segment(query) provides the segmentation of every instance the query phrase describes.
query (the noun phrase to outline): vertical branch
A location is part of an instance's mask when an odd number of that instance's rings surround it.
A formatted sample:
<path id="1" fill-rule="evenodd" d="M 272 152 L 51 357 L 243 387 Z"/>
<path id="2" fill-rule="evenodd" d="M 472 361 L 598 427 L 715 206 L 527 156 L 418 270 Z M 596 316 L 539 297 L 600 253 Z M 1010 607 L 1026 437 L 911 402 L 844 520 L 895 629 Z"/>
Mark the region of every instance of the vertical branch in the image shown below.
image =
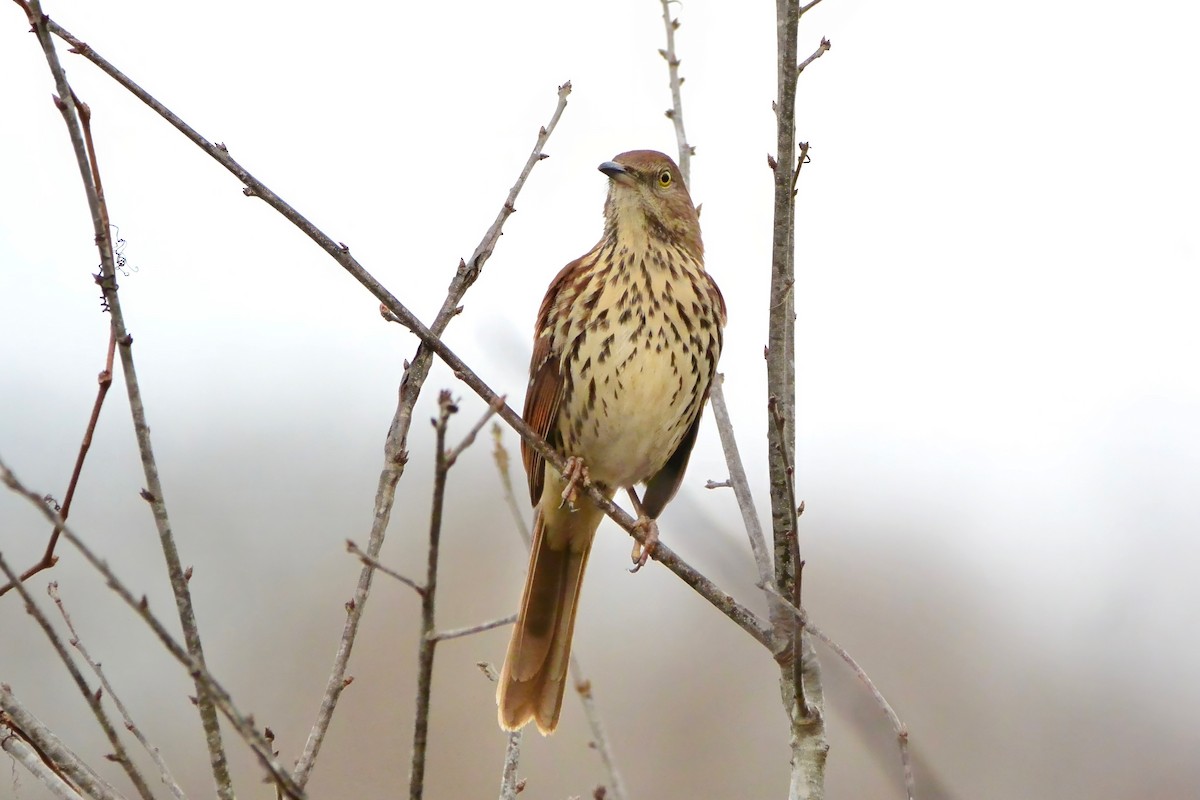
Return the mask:
<path id="1" fill-rule="evenodd" d="M 678 164 L 685 183 L 690 189 L 690 158 L 694 153 L 694 147 L 688 144 L 683 122 L 681 92 L 682 79 L 678 69 L 681 62 L 676 55 L 675 48 L 674 35 L 680 24 L 678 19 L 671 19 L 669 6 L 672 0 L 660 0 L 662 7 L 662 15 L 666 33 L 667 47 L 658 51 L 667 62 L 669 70 L 669 81 L 672 98 L 672 107 L 665 115 L 673 121 L 677 139 Z"/>
<path id="2" fill-rule="evenodd" d="M 430 523 L 426 580 L 421 593 L 421 635 L 418 653 L 417 705 L 414 726 L 409 794 L 410 800 L 420 800 L 423 794 L 434 656 L 438 641 L 435 622 L 437 579 L 441 526 L 447 477 L 452 460 L 445 447 L 447 425 L 450 416 L 458 410 L 449 391 L 445 389 L 439 393 L 439 415 L 434 421 L 436 435 L 435 478 Z"/>
<path id="3" fill-rule="evenodd" d="M 782 595 L 800 608 L 801 571 L 803 564 L 798 545 L 794 460 L 796 433 L 795 394 L 795 188 L 798 171 L 795 125 L 795 101 L 798 76 L 804 67 L 830 47 L 824 39 L 819 50 L 802 64 L 797 61 L 797 34 L 799 19 L 815 2 L 802 7 L 797 0 L 777 0 L 777 96 L 774 107 L 777 118 L 777 147 L 775 156 L 767 158 L 774 176 L 774 203 L 767 359 L 768 387 L 768 456 L 776 584 Z M 789 798 L 824 798 L 825 763 L 828 746 L 825 735 L 820 668 L 803 625 L 793 621 L 789 628 L 790 645 L 778 654 L 782 700 L 791 721 L 790 745 L 792 750 Z M 807 155 L 807 144 L 800 148 Z"/>
<path id="4" fill-rule="evenodd" d="M 798 5 L 794 0 L 777 0 L 778 95 L 774 105 L 777 118 L 777 153 L 769 162 L 774 174 L 774 203 L 767 359 L 768 401 L 773 403 L 782 425 L 768 418 L 769 468 L 776 583 L 784 596 L 790 597 L 795 577 L 795 568 L 790 539 L 796 534 L 790 523 L 794 513 L 790 500 L 792 492 L 787 468 L 788 456 L 795 442 L 794 299 L 794 211 L 793 174 L 795 158 L 795 111 Z"/>
<path id="5" fill-rule="evenodd" d="M 188 652 L 199 664 L 204 665 L 204 656 L 189 589 L 172 532 L 150 438 L 150 434 L 131 349 L 133 339 L 127 331 L 117 291 L 116 275 L 108 217 L 94 149 L 90 145 L 86 106 L 78 104 L 60 63 L 49 32 L 49 20 L 42 12 L 38 0 L 29 0 L 30 21 L 45 54 L 59 93 L 58 104 L 67 126 L 82 178 L 92 218 L 94 234 L 102 265 L 99 280 L 110 315 L 113 334 L 118 344 L 121 364 L 146 482 L 143 498 L 150 503 L 158 532 Z M 223 800 L 233 800 L 234 794 L 215 706 L 206 683 L 197 676 L 195 681 L 198 707 L 209 751 L 210 763 L 218 795 Z"/>
<path id="6" fill-rule="evenodd" d="M 522 736 L 522 729 L 507 732 L 505 756 L 499 798 L 503 800 L 516 800 L 517 796 L 524 788 L 524 782 L 517 779 L 517 772 L 520 756 L 520 748 Z"/>

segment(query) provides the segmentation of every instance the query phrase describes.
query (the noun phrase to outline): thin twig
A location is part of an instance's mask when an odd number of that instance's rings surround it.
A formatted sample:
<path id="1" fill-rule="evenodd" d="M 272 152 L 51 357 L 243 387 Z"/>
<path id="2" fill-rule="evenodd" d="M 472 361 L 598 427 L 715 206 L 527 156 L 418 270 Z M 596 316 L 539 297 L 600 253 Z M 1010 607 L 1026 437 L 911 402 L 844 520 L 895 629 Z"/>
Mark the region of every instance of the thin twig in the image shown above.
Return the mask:
<path id="1" fill-rule="evenodd" d="M 890 722 L 897 737 L 904 774 L 906 790 L 909 800 L 915 800 L 915 789 L 909 749 L 909 736 L 907 727 L 867 673 L 850 654 L 847 650 L 813 624 L 807 612 L 788 601 L 776 592 L 777 597 L 802 628 L 827 647 L 846 663 L 867 689 Z"/>
<path id="2" fill-rule="evenodd" d="M 66 780 L 81 793 L 95 800 L 124 800 L 124 796 L 119 793 L 72 751 L 43 723 L 23 706 L 12 693 L 9 686 L 0 683 L 0 723 L 11 731 L 12 735 L 22 740 L 35 750 L 41 762 L 60 778 Z"/>
<path id="3" fill-rule="evenodd" d="M 680 61 L 676 55 L 674 34 L 680 26 L 679 19 L 672 19 L 670 15 L 670 0 L 660 0 L 662 8 L 662 15 L 666 36 L 667 47 L 658 51 L 667 62 L 669 71 L 669 82 L 672 99 L 672 108 L 666 112 L 666 116 L 672 120 L 677 138 L 678 164 L 685 183 L 690 189 L 690 157 L 695 153 L 695 148 L 688 144 L 684 126 L 681 95 L 681 87 L 683 80 L 679 75 Z"/>
<path id="4" fill-rule="evenodd" d="M 515 622 L 517 616 L 515 613 L 504 617 L 475 625 L 466 627 L 441 631 L 431 634 L 430 638 L 437 641 L 443 641 L 468 636 L 512 624 Z"/>
<path id="5" fill-rule="evenodd" d="M 98 391 L 80 447 L 69 483 L 59 512 L 63 519 L 67 520 L 85 459 L 91 445 L 101 409 L 111 384 L 116 345 L 115 331 L 110 327 L 105 369 L 98 374 Z M 53 567 L 57 562 L 55 550 L 61 533 L 56 527 L 52 532 L 45 550 L 40 560 L 20 575 L 20 580 L 24 581 L 44 570 Z M 12 584 L 0 587 L 0 597 L 12 589 Z"/>
<path id="6" fill-rule="evenodd" d="M 425 595 L 425 588 L 412 579 L 388 567 L 375 558 L 360 549 L 356 543 L 351 540 L 347 539 L 346 544 L 348 552 L 354 555 L 365 565 L 374 570 L 381 572 L 410 587 L 420 595 Z"/>
<path id="7" fill-rule="evenodd" d="M 491 403 L 485 413 L 470 430 L 460 443 L 446 454 L 447 467 L 453 466 L 461 453 L 473 443 L 477 435 L 496 412 L 505 404 L 506 396 L 502 395 Z"/>
<path id="8" fill-rule="evenodd" d="M 188 652 L 198 664 L 204 665 L 204 655 L 190 592 L 170 525 L 131 349 L 133 339 L 127 331 L 118 295 L 109 220 L 85 106 L 79 107 L 59 61 L 50 34 L 51 21 L 42 12 L 38 0 L 29 0 L 30 20 L 45 54 L 59 93 L 58 103 L 68 129 L 85 189 L 102 266 L 100 283 L 110 314 L 113 333 L 120 348 L 120 359 L 146 485 L 143 496 L 151 506 Z M 203 680 L 196 679 L 197 703 L 209 751 L 209 759 L 218 796 L 223 800 L 234 800 L 234 792 L 214 703 L 207 695 Z"/>
<path id="9" fill-rule="evenodd" d="M 517 780 L 517 773 L 520 757 L 520 748 L 522 736 L 522 728 L 508 732 L 506 736 L 506 747 L 500 792 L 499 796 L 500 800 L 516 800 L 517 796 L 524 788 L 524 781 Z"/>
<path id="10" fill-rule="evenodd" d="M 503 428 L 498 424 L 494 424 L 492 428 L 492 434 L 494 442 L 493 456 L 502 485 L 504 500 L 513 518 L 515 527 L 522 539 L 528 551 L 531 547 L 531 532 L 516 498 L 510 471 L 511 458 L 507 449 L 503 443 Z"/>
<path id="11" fill-rule="evenodd" d="M 569 667 L 572 680 L 579 695 L 592 736 L 592 740 L 609 778 L 607 790 L 612 800 L 624 800 L 626 795 L 623 782 L 593 694 L 592 683 L 587 677 L 576 655 L 572 651 L 569 661 Z M 503 487 L 506 501 L 513 513 L 516 528 L 528 552 L 532 546 L 531 534 L 517 506 L 509 467 L 511 460 L 502 439 L 502 432 L 498 426 L 493 429 L 494 443 L 494 458 Z"/>
<path id="12" fill-rule="evenodd" d="M 758 587 L 763 588 L 774 583 L 770 551 L 754 503 L 748 479 L 733 430 L 731 418 L 723 397 L 724 374 L 718 373 L 714 379 L 714 390 L 710 396 L 714 398 L 719 396 L 722 401 L 712 403 L 714 417 L 719 433 L 730 476 L 725 484 L 732 487 L 742 516 L 745 529 L 759 574 Z"/>
<path id="13" fill-rule="evenodd" d="M 459 410 L 447 389 L 439 393 L 439 414 L 434 422 L 436 433 L 435 475 L 430 523 L 425 590 L 422 594 L 421 625 L 421 637 L 418 650 L 418 671 L 409 794 L 410 800 L 419 800 L 423 797 L 434 658 L 437 644 L 435 618 L 440 539 L 446 486 L 450 465 L 445 444 L 449 417 Z"/>
<path id="14" fill-rule="evenodd" d="M 97 556 L 94 552 L 55 511 L 45 504 L 41 496 L 25 487 L 11 470 L 0 459 L 0 482 L 35 506 L 54 525 L 62 527 L 62 536 L 78 550 L 87 562 L 103 576 L 107 584 L 152 630 L 169 653 L 187 669 L 193 680 L 204 685 L 217 707 L 226 717 L 240 736 L 252 749 L 278 786 L 288 797 L 303 800 L 304 794 L 280 763 L 266 738 L 254 726 L 252 720 L 238 711 L 229 694 L 203 664 L 197 660 L 177 641 L 150 609 L 145 597 L 137 598 L 105 562 Z"/>
<path id="15" fill-rule="evenodd" d="M 591 681 L 585 677 L 583 670 L 573 652 L 569 659 L 569 666 L 574 687 L 579 695 L 592 735 L 592 742 L 610 779 L 603 795 L 605 799 L 624 800 L 626 793 L 622 779 L 614 758 L 609 740 L 596 704 Z"/>
<path id="16" fill-rule="evenodd" d="M 823 38 L 817 49 L 808 57 L 797 65 L 797 76 L 801 73 L 814 61 L 824 55 L 831 47 L 831 43 L 827 38 Z"/>
<path id="17" fill-rule="evenodd" d="M 113 750 L 110 758 L 123 768 L 139 795 L 146 800 L 153 800 L 153 794 L 137 766 L 129 756 L 116 730 L 101 703 L 101 692 L 92 690 L 47 617 L 41 610 L 24 584 L 19 581 L 19 577 L 10 567 L 4 557 L 0 554 L 0 570 L 14 585 L 16 590 L 25 603 L 26 610 L 42 629 L 91 709 Z"/>
<path id="18" fill-rule="evenodd" d="M 57 581 L 48 585 L 48 593 L 54 602 L 72 637 L 70 642 L 78 651 L 95 674 L 105 692 L 121 714 L 127 730 L 131 732 L 151 757 L 159 769 L 162 782 L 177 799 L 184 800 L 185 794 L 172 775 L 168 766 L 159 749 L 148 742 L 138 726 L 134 723 L 128 710 L 117 694 L 105 675 L 99 662 L 95 661 L 88 652 L 59 594 Z"/>

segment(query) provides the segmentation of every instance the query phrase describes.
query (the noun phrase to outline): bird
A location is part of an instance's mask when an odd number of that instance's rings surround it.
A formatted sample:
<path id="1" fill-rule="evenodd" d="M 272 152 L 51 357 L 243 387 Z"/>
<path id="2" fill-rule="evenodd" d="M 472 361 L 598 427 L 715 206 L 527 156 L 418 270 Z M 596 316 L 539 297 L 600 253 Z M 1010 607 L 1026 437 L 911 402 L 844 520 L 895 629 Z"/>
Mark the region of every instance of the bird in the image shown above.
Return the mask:
<path id="1" fill-rule="evenodd" d="M 705 269 L 699 217 L 677 164 L 668 156 L 650 149 L 622 153 L 597 167 L 608 179 L 603 235 L 589 252 L 565 266 L 552 281 L 538 311 L 523 419 L 568 461 L 562 474 L 523 440 L 522 455 L 535 514 L 530 561 L 519 609 L 497 686 L 498 721 L 503 730 L 518 730 L 532 720 L 544 736 L 557 729 L 567 678 L 570 647 L 584 572 L 595 533 L 604 514 L 580 487 L 594 486 L 610 498 L 621 488 L 627 491 L 649 544 L 633 546 L 634 571 L 644 565 L 658 539 L 656 519 L 681 485 L 722 348 L 726 309 L 720 290 Z M 640 498 L 635 486 L 645 485 Z"/>

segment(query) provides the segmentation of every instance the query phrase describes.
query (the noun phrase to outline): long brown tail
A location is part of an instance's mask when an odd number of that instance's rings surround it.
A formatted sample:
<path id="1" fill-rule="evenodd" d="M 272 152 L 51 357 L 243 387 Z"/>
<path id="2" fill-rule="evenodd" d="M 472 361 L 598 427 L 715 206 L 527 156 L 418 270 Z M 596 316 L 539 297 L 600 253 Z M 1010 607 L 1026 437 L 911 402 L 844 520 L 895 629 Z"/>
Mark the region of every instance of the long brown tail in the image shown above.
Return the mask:
<path id="1" fill-rule="evenodd" d="M 602 512 L 582 497 L 577 509 L 572 511 L 565 507 L 540 505 L 535 518 L 530 562 L 521 604 L 497 688 L 498 718 L 502 729 L 517 730 L 533 719 L 542 735 L 553 733 L 557 725 L 568 674 L 570 648 L 580 589 L 594 534 L 602 518 Z"/>

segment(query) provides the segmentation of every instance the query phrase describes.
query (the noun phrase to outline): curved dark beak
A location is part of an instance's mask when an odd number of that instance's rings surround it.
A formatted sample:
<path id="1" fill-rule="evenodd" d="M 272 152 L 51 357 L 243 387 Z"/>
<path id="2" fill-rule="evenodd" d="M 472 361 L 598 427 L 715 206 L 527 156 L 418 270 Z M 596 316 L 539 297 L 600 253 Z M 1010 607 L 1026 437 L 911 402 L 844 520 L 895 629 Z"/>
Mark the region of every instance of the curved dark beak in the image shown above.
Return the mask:
<path id="1" fill-rule="evenodd" d="M 627 168 L 613 161 L 607 161 L 599 165 L 598 170 L 605 174 L 611 179 L 615 179 L 628 174 Z"/>

